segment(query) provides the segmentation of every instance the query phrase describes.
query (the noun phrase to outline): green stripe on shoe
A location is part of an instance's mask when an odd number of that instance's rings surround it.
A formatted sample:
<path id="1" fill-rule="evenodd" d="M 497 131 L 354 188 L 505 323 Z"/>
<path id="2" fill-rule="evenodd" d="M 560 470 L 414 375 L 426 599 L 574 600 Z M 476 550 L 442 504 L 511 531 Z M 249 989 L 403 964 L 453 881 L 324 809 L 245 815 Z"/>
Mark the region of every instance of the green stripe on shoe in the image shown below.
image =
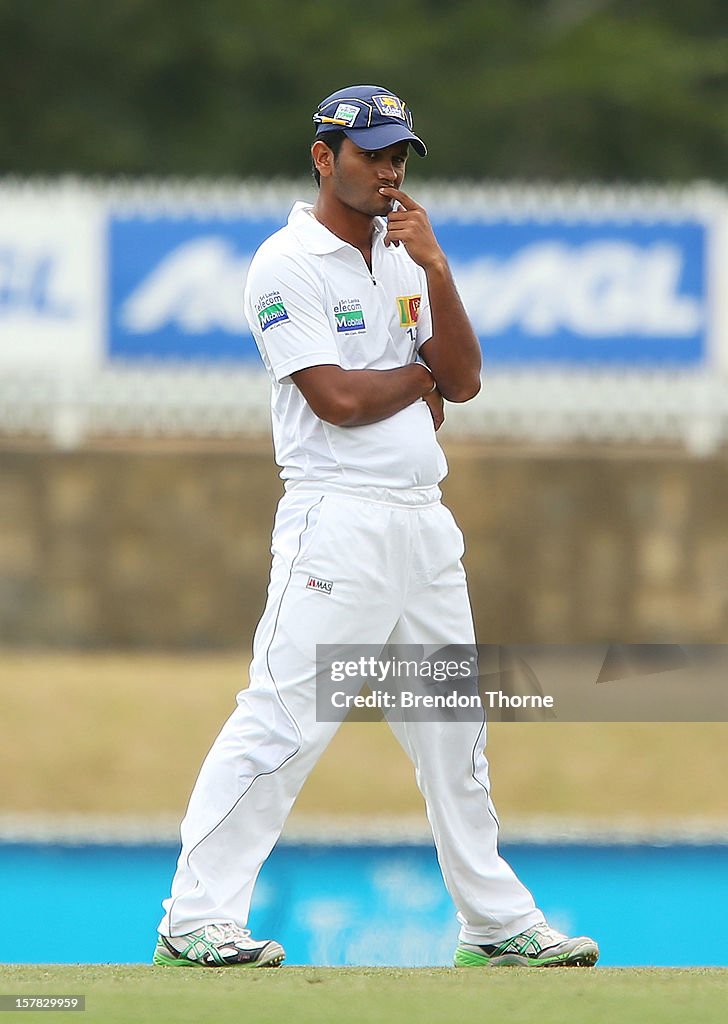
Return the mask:
<path id="1" fill-rule="evenodd" d="M 455 950 L 454 965 L 459 967 L 484 966 L 490 964 L 490 960 L 487 956 L 465 949 L 459 948 Z"/>
<path id="2" fill-rule="evenodd" d="M 164 966 L 191 967 L 203 966 L 197 962 L 181 957 L 175 958 L 157 948 L 154 953 L 152 961 L 153 965 Z"/>

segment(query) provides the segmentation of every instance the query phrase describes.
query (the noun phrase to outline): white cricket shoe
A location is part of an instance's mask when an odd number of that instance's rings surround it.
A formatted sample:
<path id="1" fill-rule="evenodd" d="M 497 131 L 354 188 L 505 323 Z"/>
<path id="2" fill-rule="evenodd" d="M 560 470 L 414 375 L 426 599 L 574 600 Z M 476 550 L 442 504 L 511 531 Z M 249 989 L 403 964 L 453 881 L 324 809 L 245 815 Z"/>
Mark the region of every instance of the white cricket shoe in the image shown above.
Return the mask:
<path id="1" fill-rule="evenodd" d="M 454 954 L 454 965 L 460 967 L 495 966 L 561 967 L 590 967 L 597 963 L 599 952 L 598 945 L 593 939 L 586 937 L 569 938 L 544 923 L 528 929 L 506 940 L 490 945 L 477 945 L 460 942 Z"/>
<path id="2" fill-rule="evenodd" d="M 231 923 L 212 924 L 181 936 L 169 937 L 159 935 L 152 962 L 156 965 L 173 966 L 222 967 L 228 966 L 279 967 L 285 958 L 285 952 L 280 944 L 272 940 L 258 941 L 251 938 L 250 931 Z"/>

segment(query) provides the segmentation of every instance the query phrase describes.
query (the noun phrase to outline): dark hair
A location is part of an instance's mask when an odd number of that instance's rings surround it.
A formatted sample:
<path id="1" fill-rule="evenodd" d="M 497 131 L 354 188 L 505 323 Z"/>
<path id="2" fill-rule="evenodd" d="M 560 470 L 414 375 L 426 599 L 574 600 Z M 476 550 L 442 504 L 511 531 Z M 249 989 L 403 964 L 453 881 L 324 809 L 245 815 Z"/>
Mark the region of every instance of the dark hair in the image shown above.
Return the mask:
<path id="1" fill-rule="evenodd" d="M 322 134 L 316 137 L 315 141 L 323 141 L 332 152 L 335 159 L 338 155 L 341 147 L 346 136 L 344 132 L 337 129 Z M 320 186 L 320 173 L 312 161 L 312 173 L 317 185 Z"/>

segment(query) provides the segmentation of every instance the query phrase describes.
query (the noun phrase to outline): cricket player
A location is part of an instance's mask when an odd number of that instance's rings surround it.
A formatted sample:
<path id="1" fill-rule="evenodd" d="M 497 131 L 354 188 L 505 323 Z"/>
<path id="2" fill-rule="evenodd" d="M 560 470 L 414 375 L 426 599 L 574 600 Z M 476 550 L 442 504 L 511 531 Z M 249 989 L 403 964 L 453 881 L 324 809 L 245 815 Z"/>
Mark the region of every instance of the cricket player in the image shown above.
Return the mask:
<path id="1" fill-rule="evenodd" d="M 410 152 L 427 155 L 405 102 L 384 87 L 356 85 L 323 99 L 313 117 L 317 132 L 310 152 L 319 194 L 315 204 L 296 203 L 286 226 L 265 241 L 252 261 L 245 292 L 245 312 L 271 381 L 273 438 L 285 490 L 275 518 L 268 602 L 255 634 L 249 682 L 203 764 L 181 828 L 182 848 L 160 929 L 154 964 L 277 967 L 286 956 L 278 941 L 253 939 L 246 926 L 254 885 L 303 784 L 338 726 L 316 718 L 316 645 L 473 645 L 474 632 L 464 569 L 462 534 L 441 499 L 439 484 L 448 468 L 435 434 L 443 419 L 443 402 L 466 402 L 480 391 L 481 350 L 425 210 L 402 189 Z M 599 948 L 591 938 L 569 938 L 549 928 L 530 894 L 498 852 L 498 829 L 484 753 L 485 721 L 391 721 L 391 726 L 411 761 L 426 805 L 444 881 L 456 906 L 460 929 L 455 965 L 589 966 L 596 962 Z"/>

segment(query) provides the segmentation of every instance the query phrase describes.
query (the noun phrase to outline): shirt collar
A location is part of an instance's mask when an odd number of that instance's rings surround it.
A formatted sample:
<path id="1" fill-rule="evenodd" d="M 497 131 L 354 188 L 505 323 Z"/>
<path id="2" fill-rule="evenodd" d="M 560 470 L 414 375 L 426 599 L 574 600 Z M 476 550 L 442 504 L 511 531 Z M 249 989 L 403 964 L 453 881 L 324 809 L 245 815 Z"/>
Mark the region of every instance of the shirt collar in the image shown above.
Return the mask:
<path id="1" fill-rule="evenodd" d="M 298 239 L 307 251 L 314 255 L 320 255 L 329 254 L 351 245 L 334 234 L 314 217 L 312 204 L 298 201 L 293 207 L 288 218 L 288 224 Z M 373 246 L 382 239 L 386 231 L 386 222 L 383 218 L 375 217 L 374 221 Z"/>

